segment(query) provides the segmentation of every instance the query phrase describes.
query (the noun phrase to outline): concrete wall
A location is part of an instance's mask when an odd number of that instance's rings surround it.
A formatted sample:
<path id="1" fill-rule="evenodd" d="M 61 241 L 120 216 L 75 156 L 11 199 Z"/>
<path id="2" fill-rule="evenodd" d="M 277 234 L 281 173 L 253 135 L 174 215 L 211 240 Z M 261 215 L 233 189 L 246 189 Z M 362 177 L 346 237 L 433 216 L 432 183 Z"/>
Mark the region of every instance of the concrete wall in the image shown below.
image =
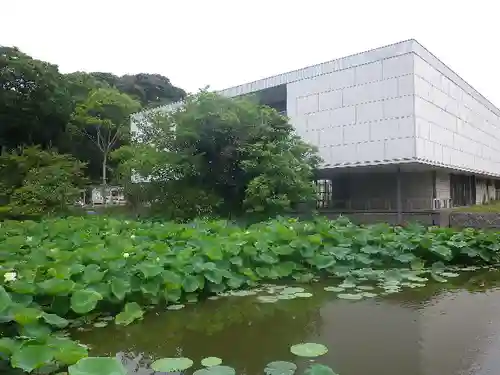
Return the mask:
<path id="1" fill-rule="evenodd" d="M 404 159 L 409 160 L 415 156 L 413 105 L 413 61 L 412 54 L 405 54 L 318 76 L 310 79 L 297 81 L 287 85 L 287 113 L 295 127 L 297 134 L 310 143 L 317 146 L 326 165 L 335 166 L 355 164 L 376 164 Z"/>
<path id="2" fill-rule="evenodd" d="M 418 159 L 433 164 L 471 172 L 496 176 L 500 176 L 500 118 L 497 109 L 493 107 L 483 98 L 472 92 L 453 74 L 426 54 L 422 53 L 422 57 L 414 53 L 415 103 L 416 131 L 416 151 Z"/>

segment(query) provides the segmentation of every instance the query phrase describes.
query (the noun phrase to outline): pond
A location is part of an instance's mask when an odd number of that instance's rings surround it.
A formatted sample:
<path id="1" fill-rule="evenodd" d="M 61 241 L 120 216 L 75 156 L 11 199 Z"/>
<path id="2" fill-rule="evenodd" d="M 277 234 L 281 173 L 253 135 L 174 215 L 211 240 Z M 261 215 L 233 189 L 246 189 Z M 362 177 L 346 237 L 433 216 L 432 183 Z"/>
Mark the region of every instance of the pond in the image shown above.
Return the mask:
<path id="1" fill-rule="evenodd" d="M 311 360 L 297 358 L 290 351 L 290 346 L 303 342 L 321 343 L 329 348 L 329 352 L 314 361 L 331 366 L 339 375 L 368 375 L 372 374 L 397 375 L 480 375 L 499 374 L 500 367 L 500 271 L 463 274 L 448 284 L 432 284 L 420 289 L 410 289 L 386 296 L 353 301 L 336 298 L 336 294 L 323 289 L 328 284 L 320 283 L 303 286 L 314 296 L 262 304 L 255 296 L 233 296 L 196 303 L 176 311 L 150 311 L 143 320 L 126 327 L 119 327 L 112 324 L 104 328 L 76 332 L 73 337 L 90 346 L 92 355 L 115 355 L 123 361 L 130 374 L 145 375 L 155 373 L 147 366 L 156 358 L 181 356 L 188 357 L 198 363 L 205 357 L 214 356 L 222 358 L 224 363 L 235 368 L 238 374 L 261 375 L 267 363 L 278 360 L 291 361 L 299 366 L 299 373 Z"/>

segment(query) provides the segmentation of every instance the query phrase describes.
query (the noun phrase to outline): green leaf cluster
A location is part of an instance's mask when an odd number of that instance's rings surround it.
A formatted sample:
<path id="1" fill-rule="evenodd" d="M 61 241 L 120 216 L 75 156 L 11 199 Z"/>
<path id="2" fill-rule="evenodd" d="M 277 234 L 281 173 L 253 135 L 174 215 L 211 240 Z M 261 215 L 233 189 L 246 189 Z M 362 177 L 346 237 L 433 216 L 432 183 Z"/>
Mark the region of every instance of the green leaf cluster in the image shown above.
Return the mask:
<path id="1" fill-rule="evenodd" d="M 71 365 L 88 354 L 86 348 L 62 335 L 64 329 L 83 320 L 90 322 L 100 315 L 122 310 L 115 318 L 115 324 L 127 325 L 143 317 L 145 306 L 156 305 L 182 305 L 210 295 L 254 287 L 261 283 L 276 280 L 306 282 L 323 275 L 343 279 L 342 284 L 328 290 L 341 293 L 338 298 L 357 299 L 376 295 L 369 292 L 373 287 L 358 284 L 360 279 L 377 282 L 387 293 L 397 292 L 401 286 L 421 284 L 429 279 L 421 275 L 428 272 L 432 281 L 441 282 L 458 275 L 450 267 L 456 265 L 475 267 L 496 264 L 500 261 L 500 234 L 469 229 L 461 231 L 439 228 L 410 227 L 404 228 L 385 225 L 357 226 L 344 219 L 333 221 L 319 218 L 312 221 L 279 218 L 244 228 L 225 221 L 198 220 L 186 223 L 117 220 L 103 217 L 74 217 L 63 219 L 50 219 L 39 222 L 27 221 L 21 222 L 7 221 L 0 224 L 0 326 L 9 334 L 0 340 L 0 357 L 29 372 L 47 364 Z M 285 288 L 282 294 L 300 294 L 301 288 Z"/>

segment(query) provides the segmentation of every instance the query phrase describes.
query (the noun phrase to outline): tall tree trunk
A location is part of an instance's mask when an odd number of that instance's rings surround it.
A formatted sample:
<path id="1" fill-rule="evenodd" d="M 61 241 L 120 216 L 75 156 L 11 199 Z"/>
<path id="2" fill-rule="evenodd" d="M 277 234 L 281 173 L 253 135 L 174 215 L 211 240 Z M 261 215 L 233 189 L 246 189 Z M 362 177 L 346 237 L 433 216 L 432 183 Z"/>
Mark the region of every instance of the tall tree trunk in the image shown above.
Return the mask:
<path id="1" fill-rule="evenodd" d="M 102 171 L 102 180 L 101 193 L 103 200 L 103 205 L 106 205 L 107 201 L 107 191 L 106 187 L 107 183 L 107 152 L 103 152 Z"/>

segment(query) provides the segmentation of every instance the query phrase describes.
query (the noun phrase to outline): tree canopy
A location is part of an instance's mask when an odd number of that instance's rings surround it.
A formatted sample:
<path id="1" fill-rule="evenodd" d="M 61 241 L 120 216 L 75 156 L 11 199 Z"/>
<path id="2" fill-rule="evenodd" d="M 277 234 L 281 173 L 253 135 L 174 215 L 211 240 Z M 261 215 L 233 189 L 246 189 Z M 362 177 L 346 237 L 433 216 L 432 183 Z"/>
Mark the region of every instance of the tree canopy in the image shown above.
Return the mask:
<path id="1" fill-rule="evenodd" d="M 18 48 L 0 47 L 0 146 L 5 149 L 12 149 L 22 144 L 39 145 L 43 147 L 56 146 L 65 130 L 71 116 L 74 104 L 69 91 L 68 83 L 64 76 L 59 73 L 57 66 L 33 58 L 23 53 Z"/>
<path id="2" fill-rule="evenodd" d="M 56 65 L 35 59 L 14 47 L 0 47 L 0 150 L 8 151 L 16 149 L 21 146 L 39 146 L 43 149 L 55 148 L 61 152 L 70 154 L 86 164 L 86 175 L 93 181 L 103 180 L 104 174 L 111 168 L 103 168 L 103 155 L 107 155 L 110 151 L 128 142 L 128 116 L 133 111 L 178 101 L 185 97 L 185 91 L 171 84 L 170 79 L 158 74 L 140 74 L 119 76 L 104 72 L 75 72 L 67 74 L 60 73 Z M 104 153 L 96 142 L 97 129 L 104 131 L 104 124 L 114 124 L 114 129 L 121 129 L 110 138 L 109 149 Z M 97 94 L 107 96 L 105 101 L 94 100 Z M 110 108 L 110 100 L 115 100 L 114 109 Z M 96 117 L 102 122 L 96 127 Z M 84 108 L 89 109 L 84 117 Z M 77 135 L 75 129 L 82 130 Z M 100 138 L 101 146 L 104 138 Z M 107 167 L 115 167 L 112 163 Z"/>
<path id="3" fill-rule="evenodd" d="M 316 150 L 295 135 L 288 119 L 271 108 L 259 105 L 249 98 L 228 98 L 204 91 L 187 98 L 185 102 L 172 111 L 152 111 L 136 119 L 139 131 L 133 143 L 116 151 L 114 156 L 121 160 L 121 171 L 127 179 L 135 173 L 149 179 L 148 187 L 157 191 L 156 202 L 179 202 L 179 211 L 195 214 L 203 213 L 238 214 L 245 212 L 280 212 L 300 203 L 314 198 L 315 190 L 312 181 L 313 173 L 319 162 Z"/>

